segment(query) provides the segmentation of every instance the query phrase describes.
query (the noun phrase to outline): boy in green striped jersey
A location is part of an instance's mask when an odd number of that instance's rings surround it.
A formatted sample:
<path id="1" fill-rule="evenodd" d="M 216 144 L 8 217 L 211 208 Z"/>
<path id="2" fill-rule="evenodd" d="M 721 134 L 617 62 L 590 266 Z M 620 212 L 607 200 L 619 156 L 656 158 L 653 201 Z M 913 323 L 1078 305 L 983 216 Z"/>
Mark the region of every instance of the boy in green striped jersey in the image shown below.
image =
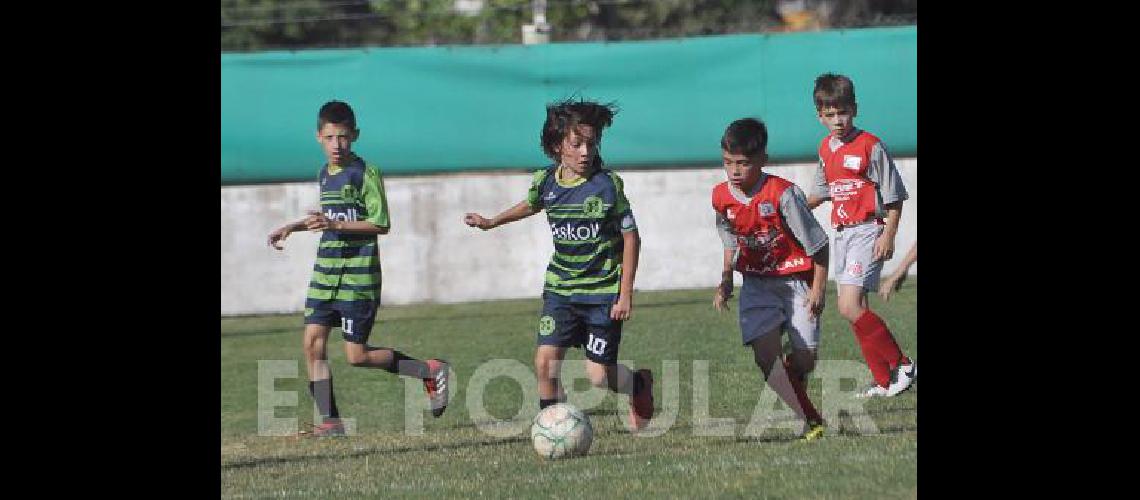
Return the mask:
<path id="1" fill-rule="evenodd" d="M 381 271 L 377 248 L 377 236 L 389 233 L 390 223 L 382 176 L 378 168 L 367 163 L 351 151 L 351 145 L 359 136 L 354 113 L 347 103 L 332 100 L 320 107 L 316 137 L 328 161 L 319 174 L 321 211 L 310 211 L 306 218 L 283 226 L 269 234 L 268 243 L 278 250 L 284 249 L 280 244 L 291 232 L 305 230 L 323 232 L 306 299 L 303 344 L 309 378 L 309 389 L 323 420 L 310 434 L 317 436 L 339 436 L 345 434 L 334 396 L 331 372 L 327 362 L 326 343 L 333 326 L 340 326 L 343 335 L 347 361 L 353 366 L 382 369 L 397 375 L 423 379 L 434 417 L 441 416 L 448 402 L 448 366 L 445 361 L 436 359 L 421 361 L 390 348 L 374 347 L 367 344 L 380 303 Z"/>
<path id="2" fill-rule="evenodd" d="M 633 431 L 642 430 L 653 416 L 652 377 L 650 370 L 642 369 L 635 372 L 616 361 L 621 338 L 622 322 L 630 318 L 633 286 L 638 260 L 640 241 L 631 207 L 624 194 L 622 180 L 616 173 L 604 168 L 598 151 L 603 129 L 610 125 L 615 111 L 612 104 L 568 100 L 547 106 L 547 116 L 541 134 L 541 148 L 556 164 L 535 173 L 526 199 L 489 220 L 476 212 L 464 215 L 466 225 L 487 230 L 531 216 L 545 208 L 555 249 L 545 276 L 543 312 L 538 325 L 535 365 L 541 409 L 566 399 L 559 379 L 560 367 L 568 347 L 584 347 L 588 373 L 592 385 L 630 396 L 629 428 Z"/>

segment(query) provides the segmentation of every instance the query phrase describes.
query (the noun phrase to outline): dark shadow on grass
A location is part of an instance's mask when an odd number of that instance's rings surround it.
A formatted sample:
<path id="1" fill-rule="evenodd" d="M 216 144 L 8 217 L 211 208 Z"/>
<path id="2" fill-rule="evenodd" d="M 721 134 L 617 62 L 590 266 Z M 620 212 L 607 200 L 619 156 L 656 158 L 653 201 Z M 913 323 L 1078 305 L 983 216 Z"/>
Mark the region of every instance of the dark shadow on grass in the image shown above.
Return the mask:
<path id="1" fill-rule="evenodd" d="M 468 448 L 514 444 L 529 441 L 530 436 L 518 436 L 509 438 L 488 438 L 470 441 L 462 441 L 444 444 L 435 444 L 419 446 L 402 446 L 394 448 L 373 448 L 348 452 L 300 456 L 259 458 L 248 460 L 241 460 L 221 465 L 223 470 L 276 465 L 288 465 L 312 462 L 351 458 L 361 458 L 366 456 L 389 455 L 414 452 L 437 451 L 447 451 Z M 331 439 L 353 439 L 349 437 Z"/>

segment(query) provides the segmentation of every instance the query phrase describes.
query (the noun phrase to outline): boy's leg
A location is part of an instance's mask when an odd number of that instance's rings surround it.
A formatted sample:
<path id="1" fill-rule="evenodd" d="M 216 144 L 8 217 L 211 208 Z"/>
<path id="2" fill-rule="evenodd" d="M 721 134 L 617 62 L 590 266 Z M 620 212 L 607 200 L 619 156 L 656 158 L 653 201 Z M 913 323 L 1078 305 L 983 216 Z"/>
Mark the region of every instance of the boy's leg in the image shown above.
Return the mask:
<path id="1" fill-rule="evenodd" d="M 654 402 L 652 392 L 653 377 L 651 370 L 639 368 L 636 372 L 617 362 L 621 339 L 623 322 L 614 320 L 610 316 L 613 304 L 581 304 L 574 306 L 577 313 L 584 318 L 586 326 L 586 338 L 583 346 L 584 354 L 587 359 L 587 374 L 594 387 L 605 387 L 614 392 L 629 396 L 630 409 L 627 421 L 627 427 L 632 433 L 644 429 L 652 418 L 654 413 Z"/>
<path id="2" fill-rule="evenodd" d="M 760 368 L 763 378 L 787 406 L 807 422 L 815 423 L 819 421 L 818 413 L 802 391 L 798 393 L 790 377 L 782 357 L 781 332 L 789 322 L 789 315 L 784 312 L 791 293 L 785 278 L 763 278 L 746 276 L 739 295 L 740 299 L 739 311 L 742 344 L 752 348 L 756 365 Z"/>
<path id="3" fill-rule="evenodd" d="M 849 321 L 877 386 L 870 389 L 866 395 L 883 395 L 892 382 L 892 373 L 899 365 L 909 364 L 909 360 L 903 355 L 886 325 L 879 316 L 869 310 L 866 291 L 877 289 L 883 262 L 872 260 L 874 244 L 884 228 L 874 223 L 848 228 L 838 234 L 836 239 L 843 258 L 837 261 L 837 273 L 836 280 L 839 285 L 839 304 L 840 314 Z"/>
<path id="4" fill-rule="evenodd" d="M 822 435 L 823 418 L 807 395 L 807 375 L 814 369 L 820 337 L 820 321 L 818 317 L 813 316 L 808 303 L 810 292 L 810 285 L 806 280 L 795 278 L 783 278 L 782 280 L 770 279 L 768 283 L 776 288 L 783 304 L 783 311 L 789 316 L 784 325 L 793 348 L 791 353 L 782 360 L 799 403 L 803 407 L 805 419 L 809 425 L 821 427 L 812 438 Z"/>
<path id="5" fill-rule="evenodd" d="M 308 375 L 308 389 L 322 417 L 322 422 L 315 427 L 311 434 L 315 436 L 332 436 L 343 435 L 344 431 L 340 421 L 334 393 L 331 372 L 327 360 L 327 339 L 334 323 L 339 322 L 339 313 L 328 309 L 316 309 L 308 308 L 306 312 L 303 336 L 303 347 Z"/>
<path id="6" fill-rule="evenodd" d="M 536 347 L 535 360 L 535 366 L 538 389 L 540 410 L 549 406 L 566 400 L 564 391 L 561 385 L 560 378 L 561 363 L 565 355 L 566 348 L 552 345 L 540 345 Z"/>
<path id="7" fill-rule="evenodd" d="M 356 367 L 378 368 L 396 375 L 423 380 L 431 405 L 433 416 L 440 417 L 448 405 L 448 367 L 446 362 L 438 359 L 420 360 L 390 348 L 369 346 L 367 342 L 373 328 L 379 303 L 369 305 L 344 312 L 341 326 L 345 345 L 346 361 Z"/>
<path id="8" fill-rule="evenodd" d="M 560 381 L 561 361 L 564 359 L 566 348 L 583 344 L 585 326 L 581 319 L 575 313 L 567 298 L 557 294 L 547 292 L 543 294 L 543 308 L 538 324 L 536 335 L 535 370 L 538 389 L 540 410 L 556 403 L 565 402 L 565 394 Z"/>

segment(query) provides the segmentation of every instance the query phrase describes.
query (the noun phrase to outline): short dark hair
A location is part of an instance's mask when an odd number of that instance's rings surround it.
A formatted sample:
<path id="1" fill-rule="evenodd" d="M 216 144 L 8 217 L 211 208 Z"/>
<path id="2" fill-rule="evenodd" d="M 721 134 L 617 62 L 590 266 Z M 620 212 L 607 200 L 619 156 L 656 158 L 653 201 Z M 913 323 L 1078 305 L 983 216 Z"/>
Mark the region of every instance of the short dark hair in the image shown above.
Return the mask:
<path id="1" fill-rule="evenodd" d="M 727 127 L 721 140 L 721 149 L 731 154 L 740 154 L 750 158 L 765 153 L 768 140 L 768 133 L 765 123 L 755 118 L 742 118 L 733 122 Z"/>
<path id="2" fill-rule="evenodd" d="M 846 76 L 830 73 L 826 73 L 816 78 L 813 99 L 817 110 L 827 107 L 854 106 L 856 101 L 856 97 L 852 80 Z"/>
<path id="3" fill-rule="evenodd" d="M 552 159 L 557 160 L 558 156 L 557 148 L 570 130 L 580 125 L 588 125 L 594 128 L 597 142 L 601 142 L 602 130 L 612 124 L 613 116 L 619 111 L 615 102 L 601 104 L 591 101 L 570 98 L 547 105 L 546 110 L 546 119 L 542 128 L 540 141 L 541 147 L 546 155 Z"/>
<path id="4" fill-rule="evenodd" d="M 347 103 L 341 101 L 333 100 L 324 104 L 320 109 L 318 115 L 318 131 L 327 123 L 349 126 L 352 130 L 356 130 L 356 119 L 353 110 Z"/>

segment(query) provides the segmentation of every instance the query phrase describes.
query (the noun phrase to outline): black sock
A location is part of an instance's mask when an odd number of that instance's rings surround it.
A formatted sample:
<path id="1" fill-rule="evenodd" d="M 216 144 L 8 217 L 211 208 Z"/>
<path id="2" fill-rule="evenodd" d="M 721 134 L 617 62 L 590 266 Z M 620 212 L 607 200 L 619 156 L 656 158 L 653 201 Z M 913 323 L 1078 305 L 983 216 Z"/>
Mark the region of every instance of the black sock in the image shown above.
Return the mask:
<path id="1" fill-rule="evenodd" d="M 546 399 L 539 399 L 540 410 L 544 409 L 547 407 L 560 402 L 558 398 Z"/>
<path id="2" fill-rule="evenodd" d="M 383 368 L 385 371 L 402 376 L 422 379 L 426 379 L 430 377 L 430 372 L 426 362 L 407 356 L 401 352 L 393 349 L 393 360 L 389 366 Z"/>
<path id="3" fill-rule="evenodd" d="M 643 383 L 642 378 L 638 373 L 634 372 L 633 375 L 633 387 L 630 395 L 636 395 L 642 391 L 643 387 Z"/>
<path id="4" fill-rule="evenodd" d="M 317 405 L 319 411 L 323 418 L 339 418 L 339 413 L 336 405 L 331 376 L 329 379 L 314 381 L 309 381 L 309 389 L 310 393 Z"/>

